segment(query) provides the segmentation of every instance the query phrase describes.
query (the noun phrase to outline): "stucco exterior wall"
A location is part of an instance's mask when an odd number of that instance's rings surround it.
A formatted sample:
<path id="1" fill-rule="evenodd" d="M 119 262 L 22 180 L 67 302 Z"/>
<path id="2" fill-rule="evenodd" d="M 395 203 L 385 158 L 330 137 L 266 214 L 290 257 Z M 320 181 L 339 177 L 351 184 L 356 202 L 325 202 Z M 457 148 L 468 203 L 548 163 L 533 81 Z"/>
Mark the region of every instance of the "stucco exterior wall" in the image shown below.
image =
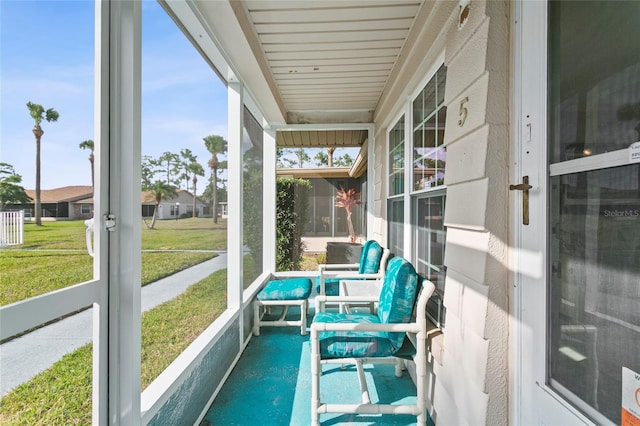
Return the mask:
<path id="1" fill-rule="evenodd" d="M 447 148 L 445 224 L 447 228 L 445 259 L 447 270 L 444 303 L 447 309 L 445 331 L 434 344 L 438 351 L 429 361 L 430 412 L 437 425 L 508 424 L 508 218 L 510 59 L 510 6 L 507 1 L 470 1 L 466 23 L 459 25 L 459 2 L 436 2 L 425 11 L 424 25 L 432 24 L 421 32 L 417 45 L 405 57 L 400 82 L 405 82 L 405 89 L 396 84 L 382 101 L 376 116 L 374 215 L 382 219 L 374 224 L 374 235 L 386 244 L 386 203 L 388 167 L 387 162 L 386 132 L 401 111 L 397 104 L 406 102 L 417 89 L 443 51 L 447 70 L 445 101 L 448 109 L 445 127 L 445 144 Z"/>
<path id="2" fill-rule="evenodd" d="M 467 20 L 460 29 L 458 22 L 447 29 L 445 56 L 447 71 L 445 102 L 448 108 L 445 136 L 447 151 L 447 171 L 445 178 L 447 197 L 445 224 L 448 228 L 445 257 L 447 272 L 444 302 L 447 312 L 442 365 L 434 364 L 434 373 L 437 378 L 433 404 L 438 425 L 482 424 L 499 425 L 508 423 L 508 271 L 507 267 L 508 215 L 509 102 L 510 86 L 509 4 L 503 1 L 471 1 Z"/>

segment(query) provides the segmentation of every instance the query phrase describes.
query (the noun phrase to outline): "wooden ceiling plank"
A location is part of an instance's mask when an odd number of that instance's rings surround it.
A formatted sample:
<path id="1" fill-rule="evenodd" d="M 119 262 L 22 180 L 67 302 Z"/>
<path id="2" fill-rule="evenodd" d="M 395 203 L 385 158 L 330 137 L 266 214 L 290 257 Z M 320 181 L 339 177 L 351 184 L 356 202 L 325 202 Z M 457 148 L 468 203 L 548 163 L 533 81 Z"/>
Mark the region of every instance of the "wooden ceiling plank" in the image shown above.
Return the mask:
<path id="1" fill-rule="evenodd" d="M 395 57 L 398 53 L 398 49 L 392 48 L 383 48 L 379 49 L 349 50 L 333 50 L 329 53 L 311 50 L 290 52 L 275 52 L 266 54 L 268 60 L 314 59 L 321 57 L 329 59 L 336 59 L 358 57 L 384 57 L 391 56 Z"/>
<path id="2" fill-rule="evenodd" d="M 361 65 L 385 65 L 391 67 L 393 64 L 395 58 L 390 56 L 381 57 L 377 56 L 370 57 L 333 59 L 320 58 L 308 59 L 278 60 L 271 61 L 271 68 L 288 67 L 312 67 L 320 62 L 324 67 L 337 66 L 345 66 L 350 65 L 354 66 Z"/>
<path id="3" fill-rule="evenodd" d="M 261 36 L 261 40 L 263 44 L 269 44 L 278 43 L 283 44 L 287 43 L 300 44 L 312 44 L 312 45 L 324 43 L 345 43 L 362 41 L 383 40 L 404 40 L 407 34 L 407 30 L 371 30 L 373 31 L 343 32 L 328 32 L 306 33 L 284 34 L 266 34 Z"/>
<path id="4" fill-rule="evenodd" d="M 301 43 L 289 41 L 285 43 L 271 43 L 261 44 L 266 55 L 273 53 L 282 52 L 306 52 L 311 50 L 320 56 L 327 55 L 336 50 L 354 50 L 390 48 L 399 50 L 402 46 L 403 40 L 397 39 L 387 39 L 385 40 L 372 40 L 350 41 L 345 41 L 326 43 Z"/>
<path id="5" fill-rule="evenodd" d="M 414 17 L 401 17 L 392 19 L 366 19 L 358 21 L 322 22 L 310 22 L 306 23 L 292 22 L 284 24 L 280 23 L 259 23 L 254 25 L 256 31 L 261 37 L 267 34 L 298 33 L 319 32 L 361 31 L 372 30 L 386 30 L 393 29 L 408 30 L 412 23 Z"/>
<path id="6" fill-rule="evenodd" d="M 337 7 L 331 7 L 317 8 L 318 3 L 315 3 L 316 8 L 303 8 L 304 3 L 297 5 L 291 2 L 286 9 L 260 10 L 255 10 L 249 9 L 249 14 L 254 25 L 272 23 L 280 23 L 293 22 L 302 23 L 325 22 L 334 22 L 337 20 L 348 22 L 352 22 L 364 19 L 392 19 L 414 17 L 419 7 L 419 2 L 415 2 L 414 4 L 398 5 L 353 6 L 346 5 Z M 314 4 L 309 2 L 308 6 L 313 6 Z"/>

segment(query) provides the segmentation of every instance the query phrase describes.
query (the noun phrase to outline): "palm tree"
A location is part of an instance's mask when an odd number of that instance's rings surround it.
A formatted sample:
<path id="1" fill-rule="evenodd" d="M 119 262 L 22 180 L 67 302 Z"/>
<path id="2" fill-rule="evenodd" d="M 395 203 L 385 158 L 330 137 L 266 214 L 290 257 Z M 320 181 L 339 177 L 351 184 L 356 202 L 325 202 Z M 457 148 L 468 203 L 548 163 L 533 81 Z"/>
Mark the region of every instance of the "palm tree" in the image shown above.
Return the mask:
<path id="1" fill-rule="evenodd" d="M 192 179 L 193 187 L 193 202 L 192 217 L 196 217 L 196 194 L 197 176 L 204 176 L 204 169 L 201 164 L 196 161 L 194 156 L 194 161 L 187 166 L 187 172 L 193 175 Z"/>
<path id="2" fill-rule="evenodd" d="M 26 105 L 32 118 L 34 119 L 34 126 L 32 130 L 36 140 L 36 172 L 34 208 L 35 212 L 35 226 L 41 226 L 41 191 L 40 187 L 41 177 L 41 154 L 41 138 L 44 133 L 40 125 L 43 119 L 49 122 L 54 122 L 58 120 L 59 116 L 58 112 L 52 108 L 45 110 L 43 106 L 29 101 Z"/>
<path id="3" fill-rule="evenodd" d="M 154 213 L 153 214 L 151 224 L 148 228 L 150 229 L 154 229 L 160 202 L 164 199 L 170 198 L 169 199 L 173 198 L 177 196 L 177 191 L 175 187 L 166 183 L 165 181 L 156 180 L 151 186 L 143 189 L 149 191 L 155 203 Z"/>
<path id="4" fill-rule="evenodd" d="M 202 139 L 204 142 L 207 149 L 212 155 L 211 159 L 208 161 L 208 165 L 211 170 L 212 192 L 212 207 L 214 223 L 218 224 L 217 211 L 217 172 L 221 164 L 218 159 L 217 155 L 227 152 L 227 146 L 228 142 L 221 136 L 215 135 L 210 135 Z"/>
<path id="5" fill-rule="evenodd" d="M 94 141 L 89 139 L 84 141 L 79 144 L 79 148 L 82 149 L 88 149 L 90 150 L 90 154 L 88 158 L 90 162 L 91 166 L 92 191 L 93 194 L 94 188 Z"/>

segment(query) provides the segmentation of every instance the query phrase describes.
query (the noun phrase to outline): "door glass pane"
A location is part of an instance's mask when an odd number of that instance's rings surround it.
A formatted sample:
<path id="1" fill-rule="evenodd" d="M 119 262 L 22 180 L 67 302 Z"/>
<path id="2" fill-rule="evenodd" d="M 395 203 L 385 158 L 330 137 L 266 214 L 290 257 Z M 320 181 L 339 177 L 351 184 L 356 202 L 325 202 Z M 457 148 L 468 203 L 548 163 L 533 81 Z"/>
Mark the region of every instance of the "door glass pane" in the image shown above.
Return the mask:
<path id="1" fill-rule="evenodd" d="M 614 422 L 620 425 L 622 366 L 640 373 L 640 352 L 637 347 L 640 340 L 640 186 L 640 164 L 560 176 L 551 178 L 551 232 L 550 311 L 549 374 L 552 386 L 563 392 L 570 392 Z"/>
<path id="2" fill-rule="evenodd" d="M 640 354 L 637 347 L 640 336 L 640 263 L 640 165 L 624 165 L 619 167 L 557 176 L 550 178 L 550 239 L 548 369 L 549 384 L 593 419 L 603 416 L 619 425 L 621 418 L 622 367 L 640 372 Z M 549 5 L 549 161 L 555 163 L 623 149 L 640 139 L 640 37 L 636 37 L 640 13 L 640 2 L 569 2 L 551 1 Z"/>
<path id="3" fill-rule="evenodd" d="M 640 36 L 637 31 L 640 20 L 640 2 L 634 1 L 609 2 L 603 1 L 573 2 L 569 1 L 555 1 L 550 3 L 549 46 L 550 83 L 549 102 L 549 153 L 551 163 L 627 148 L 632 143 L 640 140 Z"/>

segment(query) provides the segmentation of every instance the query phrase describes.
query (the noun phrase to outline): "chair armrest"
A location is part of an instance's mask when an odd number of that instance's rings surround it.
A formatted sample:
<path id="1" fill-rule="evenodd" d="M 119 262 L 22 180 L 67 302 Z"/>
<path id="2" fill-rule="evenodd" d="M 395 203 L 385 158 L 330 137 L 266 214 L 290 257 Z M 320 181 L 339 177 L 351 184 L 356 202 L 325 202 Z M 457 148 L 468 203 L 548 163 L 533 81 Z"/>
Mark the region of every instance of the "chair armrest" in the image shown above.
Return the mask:
<path id="1" fill-rule="evenodd" d="M 349 264 L 318 264 L 318 269 L 321 273 L 323 270 L 340 269 L 346 270 L 348 269 L 359 268 L 360 264 L 358 263 L 353 263 Z"/>
<path id="2" fill-rule="evenodd" d="M 361 274 L 356 271 L 325 271 L 321 270 L 319 274 L 320 284 L 320 294 L 325 294 L 325 283 L 326 279 L 330 278 L 342 280 L 343 279 L 353 279 L 374 280 L 384 278 L 380 273 L 372 274 Z"/>
<path id="3" fill-rule="evenodd" d="M 328 331 L 351 331 L 374 332 L 394 332 L 417 333 L 422 329 L 418 323 L 403 323 L 383 324 L 361 323 L 333 323 L 315 322 L 311 324 L 311 339 L 318 339 L 318 333 Z"/>
<path id="4" fill-rule="evenodd" d="M 331 271 L 321 274 L 321 277 L 327 278 L 348 279 L 378 279 L 382 278 L 382 274 L 379 273 L 361 274 L 356 271 L 352 271 L 334 272 Z"/>
<path id="5" fill-rule="evenodd" d="M 315 313 L 324 312 L 324 307 L 326 303 L 336 304 L 341 302 L 348 303 L 373 303 L 378 301 L 380 297 L 376 296 L 333 296 L 319 295 L 315 297 Z"/>

